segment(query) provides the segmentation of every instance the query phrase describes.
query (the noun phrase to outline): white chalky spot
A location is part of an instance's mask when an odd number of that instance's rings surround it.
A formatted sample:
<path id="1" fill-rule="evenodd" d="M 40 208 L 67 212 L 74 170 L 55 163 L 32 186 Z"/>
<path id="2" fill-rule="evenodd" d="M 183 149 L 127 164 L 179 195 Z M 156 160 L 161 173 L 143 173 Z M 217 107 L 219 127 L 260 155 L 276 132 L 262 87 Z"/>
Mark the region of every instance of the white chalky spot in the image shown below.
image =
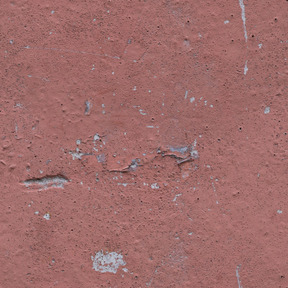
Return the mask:
<path id="1" fill-rule="evenodd" d="M 269 114 L 270 112 L 270 108 L 271 107 L 267 106 L 264 111 L 264 114 Z"/>
<path id="2" fill-rule="evenodd" d="M 100 251 L 95 254 L 95 257 L 91 256 L 91 260 L 93 261 L 93 265 L 92 269 L 99 272 L 104 273 L 108 272 L 116 274 L 117 270 L 118 270 L 119 266 L 125 266 L 127 262 L 124 262 L 123 257 L 122 255 L 115 252 L 108 253 L 104 254 L 103 251 Z"/>
<path id="3" fill-rule="evenodd" d="M 160 188 L 158 184 L 157 183 L 153 183 L 152 185 L 151 183 L 151 188 L 154 189 L 159 189 Z"/>
<path id="4" fill-rule="evenodd" d="M 50 220 L 50 215 L 51 214 L 47 213 L 43 216 L 44 219 L 49 220 Z"/>

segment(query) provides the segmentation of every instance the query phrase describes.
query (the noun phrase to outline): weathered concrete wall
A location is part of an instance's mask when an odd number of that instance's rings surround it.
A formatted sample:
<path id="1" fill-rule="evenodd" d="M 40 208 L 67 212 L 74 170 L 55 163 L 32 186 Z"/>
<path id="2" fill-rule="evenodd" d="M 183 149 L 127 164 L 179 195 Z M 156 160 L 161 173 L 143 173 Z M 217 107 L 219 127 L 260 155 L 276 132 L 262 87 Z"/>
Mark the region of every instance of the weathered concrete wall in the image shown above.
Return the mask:
<path id="1" fill-rule="evenodd" d="M 1 90 L 0 109 L 1 121 L 0 188 L 1 194 L 0 287 L 222 287 L 288 287 L 287 211 L 287 108 L 287 48 L 288 42 L 287 1 L 250 1 L 246 0 L 194 1 L 113 1 L 1 1 Z"/>

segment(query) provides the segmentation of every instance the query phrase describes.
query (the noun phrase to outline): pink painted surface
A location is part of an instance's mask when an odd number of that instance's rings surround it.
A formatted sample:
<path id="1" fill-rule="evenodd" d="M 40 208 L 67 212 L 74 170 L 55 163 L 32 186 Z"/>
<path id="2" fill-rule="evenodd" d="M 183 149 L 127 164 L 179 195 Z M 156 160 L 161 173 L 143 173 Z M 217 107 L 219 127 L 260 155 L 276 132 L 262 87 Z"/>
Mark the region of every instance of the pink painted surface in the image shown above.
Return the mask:
<path id="1" fill-rule="evenodd" d="M 288 287 L 287 204 L 287 144 L 288 138 L 287 103 L 287 48 L 288 42 L 287 1 L 127 1 L 1 1 L 1 90 L 0 109 L 1 121 L 0 188 L 1 194 L 0 287 L 198 287 Z"/>

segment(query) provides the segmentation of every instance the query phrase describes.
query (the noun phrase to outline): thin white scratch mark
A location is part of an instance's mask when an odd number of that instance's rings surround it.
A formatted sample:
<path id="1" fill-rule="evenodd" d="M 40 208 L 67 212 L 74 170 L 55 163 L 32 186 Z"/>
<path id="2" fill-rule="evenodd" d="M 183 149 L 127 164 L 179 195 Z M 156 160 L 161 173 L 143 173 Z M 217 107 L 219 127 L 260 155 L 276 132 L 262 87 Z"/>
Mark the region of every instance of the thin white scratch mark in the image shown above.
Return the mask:
<path id="1" fill-rule="evenodd" d="M 241 15 L 242 17 L 244 32 L 245 41 L 247 42 L 248 38 L 247 36 L 246 23 L 245 10 L 245 6 L 243 0 L 239 0 L 239 4 L 242 11 Z"/>
<path id="2" fill-rule="evenodd" d="M 212 181 L 212 186 L 216 199 L 216 204 L 220 204 L 219 203 L 217 199 L 217 195 L 216 188 L 213 182 Z"/>
<path id="3" fill-rule="evenodd" d="M 49 79 L 44 77 L 44 78 L 36 76 L 28 75 L 26 76 L 29 78 L 34 78 L 41 79 L 43 81 L 49 82 L 50 80 Z"/>
<path id="4" fill-rule="evenodd" d="M 184 99 L 187 99 L 188 94 L 188 90 L 186 90 Z"/>
<path id="5" fill-rule="evenodd" d="M 173 200 L 171 201 L 176 202 L 177 198 L 181 196 L 183 194 L 176 194 Z"/>
<path id="6" fill-rule="evenodd" d="M 97 56 L 110 58 L 115 59 L 120 59 L 120 57 L 116 56 L 111 56 L 107 54 L 101 54 L 93 52 L 82 51 L 78 50 L 72 50 L 68 49 L 54 48 L 38 47 L 34 47 L 26 46 L 22 48 L 36 50 L 43 50 L 54 51 L 67 53 L 71 53 L 84 54 Z"/>
<path id="7" fill-rule="evenodd" d="M 237 265 L 236 271 L 236 275 L 238 284 L 238 288 L 243 288 L 243 286 L 241 284 L 239 270 L 240 272 L 241 265 Z"/>
<path id="8" fill-rule="evenodd" d="M 246 60 L 244 70 L 244 75 L 246 75 L 248 71 L 248 65 L 247 67 L 248 61 L 249 60 Z"/>

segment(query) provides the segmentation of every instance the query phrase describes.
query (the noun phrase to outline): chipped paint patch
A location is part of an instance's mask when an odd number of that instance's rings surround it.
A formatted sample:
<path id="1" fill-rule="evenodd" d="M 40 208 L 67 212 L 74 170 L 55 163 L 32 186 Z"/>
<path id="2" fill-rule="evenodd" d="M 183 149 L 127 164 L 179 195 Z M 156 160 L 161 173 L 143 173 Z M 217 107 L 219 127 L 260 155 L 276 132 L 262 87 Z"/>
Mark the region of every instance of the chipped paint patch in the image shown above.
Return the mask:
<path id="1" fill-rule="evenodd" d="M 67 179 L 62 176 L 59 175 L 55 176 L 48 176 L 40 178 L 35 178 L 26 180 L 22 183 L 28 188 L 32 188 L 42 190 L 42 189 L 45 190 L 49 188 L 64 188 L 64 184 L 68 182 L 68 179 Z"/>
<path id="2" fill-rule="evenodd" d="M 159 183 L 153 183 L 152 185 L 151 183 L 151 188 L 154 189 L 159 189 L 160 188 L 158 184 Z"/>
<path id="3" fill-rule="evenodd" d="M 91 256 L 91 260 L 93 261 L 93 265 L 92 269 L 99 272 L 104 273 L 108 272 L 116 274 L 117 270 L 118 270 L 119 266 L 125 266 L 127 262 L 124 262 L 123 257 L 122 255 L 115 252 L 108 253 L 104 254 L 102 250 L 95 254 L 95 257 Z"/>
<path id="4" fill-rule="evenodd" d="M 42 217 L 46 220 L 50 220 L 50 215 L 51 214 L 47 213 Z"/>
<path id="5" fill-rule="evenodd" d="M 92 107 L 92 105 L 89 101 L 85 101 L 85 115 L 88 115 L 89 114 Z"/>
<path id="6" fill-rule="evenodd" d="M 178 152 L 182 154 L 184 154 L 188 151 L 189 147 L 185 146 L 183 147 L 169 147 L 169 150 L 172 152 Z"/>
<path id="7" fill-rule="evenodd" d="M 264 114 L 269 114 L 270 112 L 270 107 L 268 105 L 266 108 L 265 106 Z"/>

